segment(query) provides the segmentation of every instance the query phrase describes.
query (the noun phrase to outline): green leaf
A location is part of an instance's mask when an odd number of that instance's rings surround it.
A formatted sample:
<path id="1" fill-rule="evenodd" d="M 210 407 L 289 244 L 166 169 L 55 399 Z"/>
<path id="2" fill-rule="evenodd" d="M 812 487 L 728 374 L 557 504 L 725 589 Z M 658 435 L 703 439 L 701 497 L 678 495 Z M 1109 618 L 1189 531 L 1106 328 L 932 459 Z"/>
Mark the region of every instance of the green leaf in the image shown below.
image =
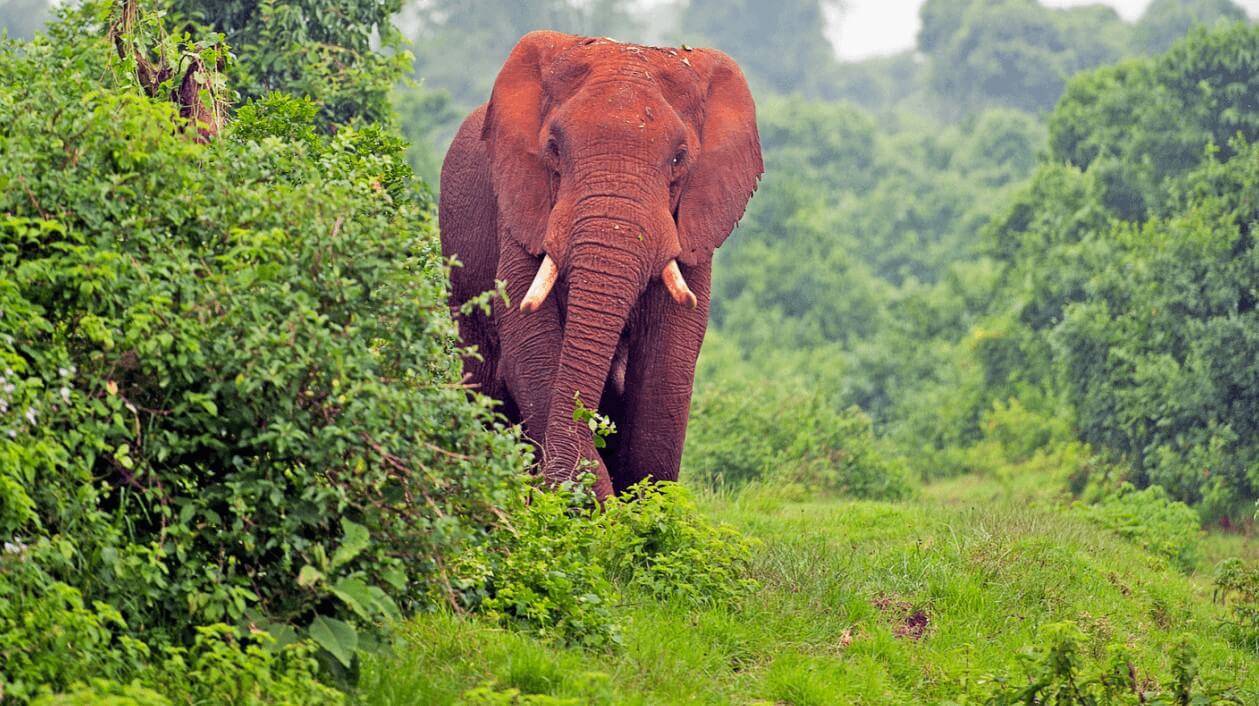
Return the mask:
<path id="1" fill-rule="evenodd" d="M 371 609 L 375 602 L 367 584 L 360 579 L 354 578 L 343 578 L 330 588 L 332 593 L 340 599 L 360 617 L 366 620 L 372 620 Z"/>
<path id="2" fill-rule="evenodd" d="M 297 581 L 299 586 L 304 587 L 310 587 L 324 579 L 324 574 L 311 565 L 304 565 L 299 572 Z"/>
<path id="3" fill-rule="evenodd" d="M 358 632 L 352 625 L 336 619 L 323 616 L 316 616 L 308 628 L 308 633 L 312 639 L 348 669 L 351 665 L 354 653 L 358 646 Z"/>
<path id="4" fill-rule="evenodd" d="M 290 625 L 282 623 L 273 623 L 265 626 L 265 631 L 273 637 L 275 642 L 266 649 L 273 654 L 278 653 L 288 646 L 297 642 L 299 638 L 295 629 Z"/>
<path id="5" fill-rule="evenodd" d="M 350 561 L 364 550 L 370 544 L 370 536 L 368 531 L 365 527 L 342 517 L 341 523 L 343 530 L 342 544 L 336 549 L 331 560 L 331 568 L 336 568 Z"/>
<path id="6" fill-rule="evenodd" d="M 368 587 L 368 592 L 372 597 L 375 610 L 386 617 L 396 620 L 402 619 L 401 612 L 391 597 L 381 588 L 373 585 Z"/>

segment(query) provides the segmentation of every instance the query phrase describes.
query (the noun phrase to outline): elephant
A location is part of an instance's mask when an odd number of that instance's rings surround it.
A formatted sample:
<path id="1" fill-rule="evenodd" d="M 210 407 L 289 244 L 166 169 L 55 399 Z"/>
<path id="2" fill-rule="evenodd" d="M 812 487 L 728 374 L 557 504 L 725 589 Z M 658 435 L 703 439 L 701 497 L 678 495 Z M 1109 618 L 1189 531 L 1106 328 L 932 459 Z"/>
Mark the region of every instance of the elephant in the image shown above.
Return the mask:
<path id="1" fill-rule="evenodd" d="M 443 257 L 455 258 L 448 301 L 464 344 L 464 382 L 501 403 L 500 411 L 539 449 L 542 478 L 553 486 L 589 470 L 595 477 L 593 492 L 601 501 L 643 480 L 677 481 L 697 359 L 708 323 L 712 257 L 742 216 L 764 170 L 752 94 L 740 69 L 730 57 L 714 49 L 651 47 L 540 30 L 522 37 L 494 81 L 489 101 L 466 116 L 446 154 L 440 175 L 439 224 Z M 600 449 L 585 421 L 574 417 L 578 404 L 608 416 L 618 429 Z M 487 309 L 462 305 L 502 282 L 507 293 Z"/>

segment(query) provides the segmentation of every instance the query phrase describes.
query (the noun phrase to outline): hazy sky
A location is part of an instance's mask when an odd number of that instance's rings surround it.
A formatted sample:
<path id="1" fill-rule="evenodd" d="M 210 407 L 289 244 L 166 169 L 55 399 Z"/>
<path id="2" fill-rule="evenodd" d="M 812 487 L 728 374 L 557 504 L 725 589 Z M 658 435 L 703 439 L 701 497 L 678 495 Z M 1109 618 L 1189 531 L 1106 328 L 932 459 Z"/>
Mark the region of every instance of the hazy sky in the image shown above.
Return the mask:
<path id="1" fill-rule="evenodd" d="M 914 46 L 918 28 L 918 9 L 924 0 L 847 0 L 847 10 L 841 22 L 831 30 L 831 37 L 841 57 L 848 59 L 858 59 L 897 52 Z M 1150 0 L 1101 0 L 1106 4 L 1113 6 L 1127 20 L 1137 19 Z M 1042 4 L 1060 7 L 1095 3 L 1099 0 L 1041 0 Z M 1252 17 L 1259 16 L 1259 0 L 1233 0 L 1248 11 Z"/>

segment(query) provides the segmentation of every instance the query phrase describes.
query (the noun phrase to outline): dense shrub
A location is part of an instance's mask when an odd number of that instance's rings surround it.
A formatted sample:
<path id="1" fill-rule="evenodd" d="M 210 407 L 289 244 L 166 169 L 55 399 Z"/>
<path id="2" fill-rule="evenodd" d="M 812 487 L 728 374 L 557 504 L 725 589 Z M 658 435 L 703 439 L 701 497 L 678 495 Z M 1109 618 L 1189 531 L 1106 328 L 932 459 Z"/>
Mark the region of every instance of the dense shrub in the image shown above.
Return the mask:
<path id="1" fill-rule="evenodd" d="M 88 606 L 79 590 L 49 577 L 26 554 L 26 550 L 10 547 L 0 558 L 0 691 L 8 702 L 21 703 L 31 700 L 49 706 L 112 703 L 122 706 L 170 706 L 177 703 L 330 705 L 342 703 L 342 694 L 316 681 L 317 665 L 310 642 L 278 647 L 272 637 L 263 631 L 241 636 L 234 627 L 222 623 L 198 628 L 190 647 L 177 647 L 159 642 L 146 643 L 111 605 L 99 600 Z M 69 688 L 62 694 L 49 693 L 62 686 Z"/>
<path id="2" fill-rule="evenodd" d="M 746 385 L 714 381 L 700 389 L 693 402 L 684 464 L 687 481 L 715 486 L 737 486 L 753 481 L 793 484 L 815 491 L 873 499 L 896 499 L 908 496 L 909 488 L 903 467 L 875 437 L 870 418 L 855 407 L 839 412 L 820 394 L 765 383 Z"/>
<path id="3" fill-rule="evenodd" d="M 713 525 L 702 515 L 682 485 L 642 483 L 623 496 L 610 498 L 599 508 L 586 486 L 573 485 L 531 494 L 528 505 L 510 518 L 504 537 L 492 551 L 473 551 L 463 556 L 452 566 L 461 605 L 499 622 L 555 641 L 604 648 L 621 642 L 621 632 L 615 608 L 624 595 L 676 601 L 693 606 L 726 604 L 739 599 L 756 585 L 746 576 L 752 542 L 727 525 Z"/>
<path id="4" fill-rule="evenodd" d="M 490 619 L 551 639 L 594 647 L 604 647 L 620 641 L 620 631 L 611 610 L 618 596 L 602 564 L 595 560 L 595 547 L 598 542 L 597 507 L 585 486 L 573 485 L 546 492 L 540 488 L 530 496 L 529 505 L 512 516 L 494 552 L 473 551 L 461 557 L 452 568 L 461 606 L 486 614 Z"/>
<path id="5" fill-rule="evenodd" d="M 1198 674 L 1196 650 L 1187 640 L 1182 640 L 1171 652 L 1171 674 L 1161 678 L 1139 671 L 1134 663 L 1130 647 L 1121 643 L 1106 644 L 1104 661 L 1092 666 L 1087 658 L 1089 638 L 1076 624 L 1063 622 L 1047 624 L 1041 630 L 1038 644 L 1030 646 L 1020 654 L 1023 675 L 1003 674 L 982 678 L 971 692 L 974 696 L 961 698 L 959 703 L 998 706 L 1065 704 L 1092 706 L 1124 704 L 1239 704 L 1244 703 L 1227 687 L 1203 684 Z"/>
<path id="6" fill-rule="evenodd" d="M 0 566 L 0 591 L 27 607 L 51 591 L 62 617 L 118 630 L 101 640 L 126 650 L 128 634 L 145 641 L 154 660 L 166 645 L 193 645 L 199 626 L 226 622 L 241 634 L 263 629 L 283 644 L 308 636 L 346 667 L 368 636 L 362 629 L 426 602 L 448 580 L 444 560 L 486 540 L 515 499 L 527 452 L 514 436 L 491 429 L 489 409 L 469 403 L 460 382 L 431 202 L 417 195 L 397 137 L 375 126 L 316 134 L 305 127 L 315 120 L 313 104 L 277 95 L 240 112 L 237 123 L 210 144 L 197 144 L 178 130 L 173 106 L 143 95 L 98 30 L 108 8 L 91 3 L 43 39 L 0 45 L 0 492 L 0 540 L 21 549 Z M 22 675 L 17 662 L 0 659 L 0 685 L 33 679 L 57 689 L 83 676 L 70 650 L 65 667 Z"/>
<path id="7" fill-rule="evenodd" d="M 746 577 L 752 543 L 732 527 L 725 525 L 715 526 L 705 519 L 682 486 L 672 483 L 653 484 L 640 483 L 625 494 L 608 502 L 602 515 L 596 518 L 598 528 L 597 559 L 619 583 L 656 598 L 673 599 L 695 606 L 728 604 L 757 587 L 756 581 Z"/>
<path id="8" fill-rule="evenodd" d="M 1198 513 L 1184 503 L 1171 499 L 1166 490 L 1159 486 L 1151 486 L 1139 491 L 1125 483 L 1118 491 L 1094 506 L 1080 507 L 1089 521 L 1106 528 L 1152 552 L 1168 559 L 1182 569 L 1187 570 L 1193 567 L 1197 558 L 1199 537 L 1202 533 Z"/>
<path id="9" fill-rule="evenodd" d="M 1214 600 L 1228 607 L 1231 619 L 1224 624 L 1230 638 L 1254 650 L 1259 650 L 1259 567 L 1248 565 L 1239 558 L 1230 558 L 1219 563 L 1214 570 Z"/>

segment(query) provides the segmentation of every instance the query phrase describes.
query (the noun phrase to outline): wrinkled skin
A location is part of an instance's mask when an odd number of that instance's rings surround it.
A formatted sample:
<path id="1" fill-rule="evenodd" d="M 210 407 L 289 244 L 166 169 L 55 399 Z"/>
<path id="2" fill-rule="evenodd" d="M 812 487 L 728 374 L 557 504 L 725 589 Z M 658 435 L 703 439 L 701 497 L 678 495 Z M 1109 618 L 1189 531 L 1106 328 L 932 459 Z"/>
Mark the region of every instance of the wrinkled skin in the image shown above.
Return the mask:
<path id="1" fill-rule="evenodd" d="M 643 479 L 677 480 L 695 368 L 707 323 L 712 255 L 741 217 L 763 169 L 753 101 L 742 73 L 729 57 L 713 50 L 655 48 L 537 31 L 522 38 L 499 73 L 489 102 L 467 117 L 446 156 L 441 175 L 440 223 L 443 252 L 464 264 L 452 271 L 451 303 L 463 340 L 481 353 L 463 360 L 468 381 L 503 403 L 503 412 L 540 448 L 542 473 L 551 484 L 573 478 L 583 465 L 592 466 L 600 499 Z M 575 397 L 614 419 L 618 430 L 604 449 L 595 449 L 589 429 L 573 420 Z M 511 305 L 496 300 L 491 315 L 458 313 L 462 302 L 495 286 L 496 279 L 505 281 Z"/>

